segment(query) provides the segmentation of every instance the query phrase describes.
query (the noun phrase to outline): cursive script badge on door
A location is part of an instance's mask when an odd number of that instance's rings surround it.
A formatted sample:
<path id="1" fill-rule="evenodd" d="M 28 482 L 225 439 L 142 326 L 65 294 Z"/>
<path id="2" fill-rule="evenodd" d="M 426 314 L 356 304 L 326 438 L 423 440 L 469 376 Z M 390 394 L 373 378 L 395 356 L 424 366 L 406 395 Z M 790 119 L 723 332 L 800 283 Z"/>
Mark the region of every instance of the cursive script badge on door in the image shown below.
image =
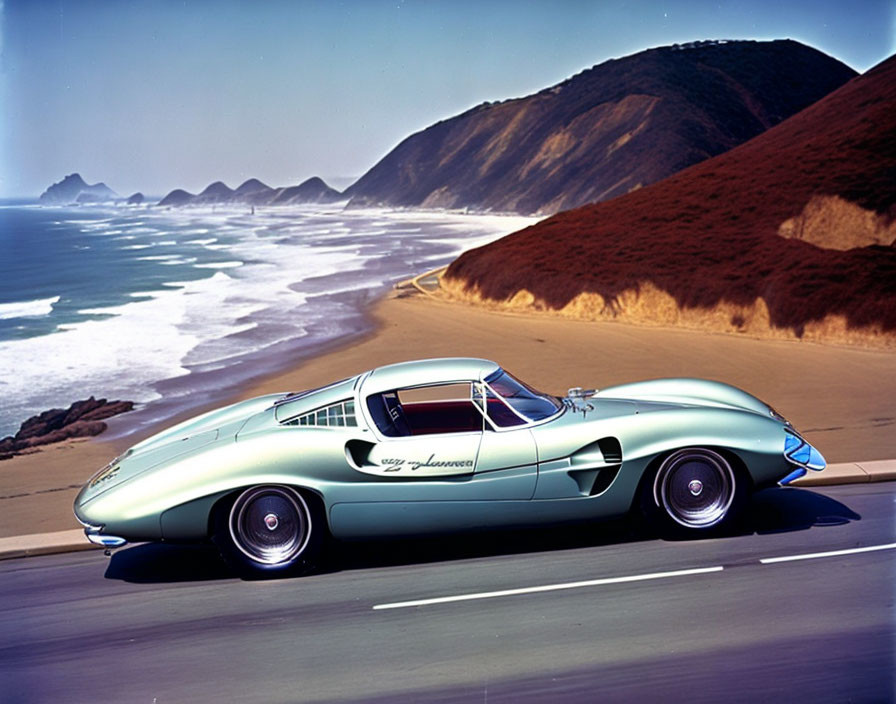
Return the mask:
<path id="1" fill-rule="evenodd" d="M 401 471 L 420 472 L 427 474 L 435 474 L 458 473 L 451 470 L 468 470 L 472 470 L 474 464 L 472 460 L 456 459 L 438 459 L 435 454 L 431 454 L 427 459 L 422 460 L 418 459 L 386 458 L 382 459 L 380 463 L 384 472 L 392 473 Z"/>

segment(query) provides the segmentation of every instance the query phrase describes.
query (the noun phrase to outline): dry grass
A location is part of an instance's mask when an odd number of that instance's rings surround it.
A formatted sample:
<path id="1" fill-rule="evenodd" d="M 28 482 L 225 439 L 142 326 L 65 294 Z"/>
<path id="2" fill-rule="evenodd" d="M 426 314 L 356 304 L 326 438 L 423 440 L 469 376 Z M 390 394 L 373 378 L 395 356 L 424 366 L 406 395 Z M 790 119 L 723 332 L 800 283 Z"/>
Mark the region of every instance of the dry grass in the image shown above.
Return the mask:
<path id="1" fill-rule="evenodd" d="M 442 278 L 438 296 L 451 301 L 469 304 L 501 312 L 547 314 L 569 319 L 589 321 L 614 321 L 631 324 L 725 333 L 735 333 L 758 339 L 797 340 L 846 345 L 874 349 L 896 350 L 896 334 L 882 330 L 879 326 L 851 327 L 843 315 L 830 315 L 820 321 L 813 321 L 806 325 L 799 337 L 791 328 L 774 326 L 765 300 L 757 299 L 750 305 L 722 302 L 710 308 L 681 308 L 672 296 L 649 283 L 624 292 L 610 302 L 596 293 L 582 292 L 560 309 L 553 308 L 529 291 L 522 288 L 507 300 L 494 300 L 466 287 L 458 279 Z"/>

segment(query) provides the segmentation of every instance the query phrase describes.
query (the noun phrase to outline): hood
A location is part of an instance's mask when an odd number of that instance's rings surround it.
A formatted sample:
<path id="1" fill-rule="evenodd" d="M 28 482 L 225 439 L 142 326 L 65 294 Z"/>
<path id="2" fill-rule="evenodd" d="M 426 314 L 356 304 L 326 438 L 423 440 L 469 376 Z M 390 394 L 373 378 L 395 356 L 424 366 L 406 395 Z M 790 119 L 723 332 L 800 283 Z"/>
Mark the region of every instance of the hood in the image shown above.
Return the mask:
<path id="1" fill-rule="evenodd" d="M 753 412 L 767 417 L 773 412 L 769 406 L 741 389 L 724 383 L 694 378 L 667 378 L 620 385 L 600 390 L 594 396 L 599 399 L 610 398 L 637 401 L 641 411 L 649 411 L 651 404 L 729 408 Z"/>

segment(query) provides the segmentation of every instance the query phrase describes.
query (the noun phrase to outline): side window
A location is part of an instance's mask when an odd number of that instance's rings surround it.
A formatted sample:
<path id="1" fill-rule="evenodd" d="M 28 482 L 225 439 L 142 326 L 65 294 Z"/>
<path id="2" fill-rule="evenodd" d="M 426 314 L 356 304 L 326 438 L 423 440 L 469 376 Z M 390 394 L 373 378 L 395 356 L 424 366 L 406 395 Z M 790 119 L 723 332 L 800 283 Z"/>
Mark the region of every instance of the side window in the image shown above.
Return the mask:
<path id="1" fill-rule="evenodd" d="M 320 408 L 284 421 L 281 425 L 329 427 L 353 427 L 357 426 L 355 411 L 355 405 L 353 400 L 347 400 Z"/>
<path id="2" fill-rule="evenodd" d="M 392 437 L 412 435 L 443 434 L 465 432 L 479 432 L 483 430 L 483 418 L 474 405 L 470 382 L 399 389 L 368 397 L 367 402 L 370 414 L 379 429 L 384 435 Z"/>
<path id="3" fill-rule="evenodd" d="M 389 437 L 407 436 L 412 434 L 407 422 L 396 391 L 391 391 L 384 393 L 371 395 L 367 399 L 368 410 L 378 429 L 385 435 Z"/>

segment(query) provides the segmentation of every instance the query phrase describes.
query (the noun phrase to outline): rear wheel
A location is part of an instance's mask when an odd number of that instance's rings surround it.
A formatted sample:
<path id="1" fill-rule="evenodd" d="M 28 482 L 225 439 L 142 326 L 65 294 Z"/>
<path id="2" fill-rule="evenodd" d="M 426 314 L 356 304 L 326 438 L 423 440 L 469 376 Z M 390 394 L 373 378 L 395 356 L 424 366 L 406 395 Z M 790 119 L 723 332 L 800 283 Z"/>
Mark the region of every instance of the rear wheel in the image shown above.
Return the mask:
<path id="1" fill-rule="evenodd" d="M 655 507 L 663 527 L 679 533 L 694 534 L 714 530 L 730 524 L 740 509 L 744 489 L 729 461 L 718 452 L 704 448 L 684 448 L 671 454 L 663 460 L 656 473 L 652 486 L 651 507 Z"/>
<path id="2" fill-rule="evenodd" d="M 249 488 L 240 493 L 229 507 L 223 506 L 217 515 L 216 540 L 226 560 L 241 573 L 259 575 L 275 573 L 301 573 L 309 571 L 314 565 L 321 541 L 323 526 L 312 518 L 313 511 L 304 497 L 292 487 L 276 485 L 263 485 Z"/>

